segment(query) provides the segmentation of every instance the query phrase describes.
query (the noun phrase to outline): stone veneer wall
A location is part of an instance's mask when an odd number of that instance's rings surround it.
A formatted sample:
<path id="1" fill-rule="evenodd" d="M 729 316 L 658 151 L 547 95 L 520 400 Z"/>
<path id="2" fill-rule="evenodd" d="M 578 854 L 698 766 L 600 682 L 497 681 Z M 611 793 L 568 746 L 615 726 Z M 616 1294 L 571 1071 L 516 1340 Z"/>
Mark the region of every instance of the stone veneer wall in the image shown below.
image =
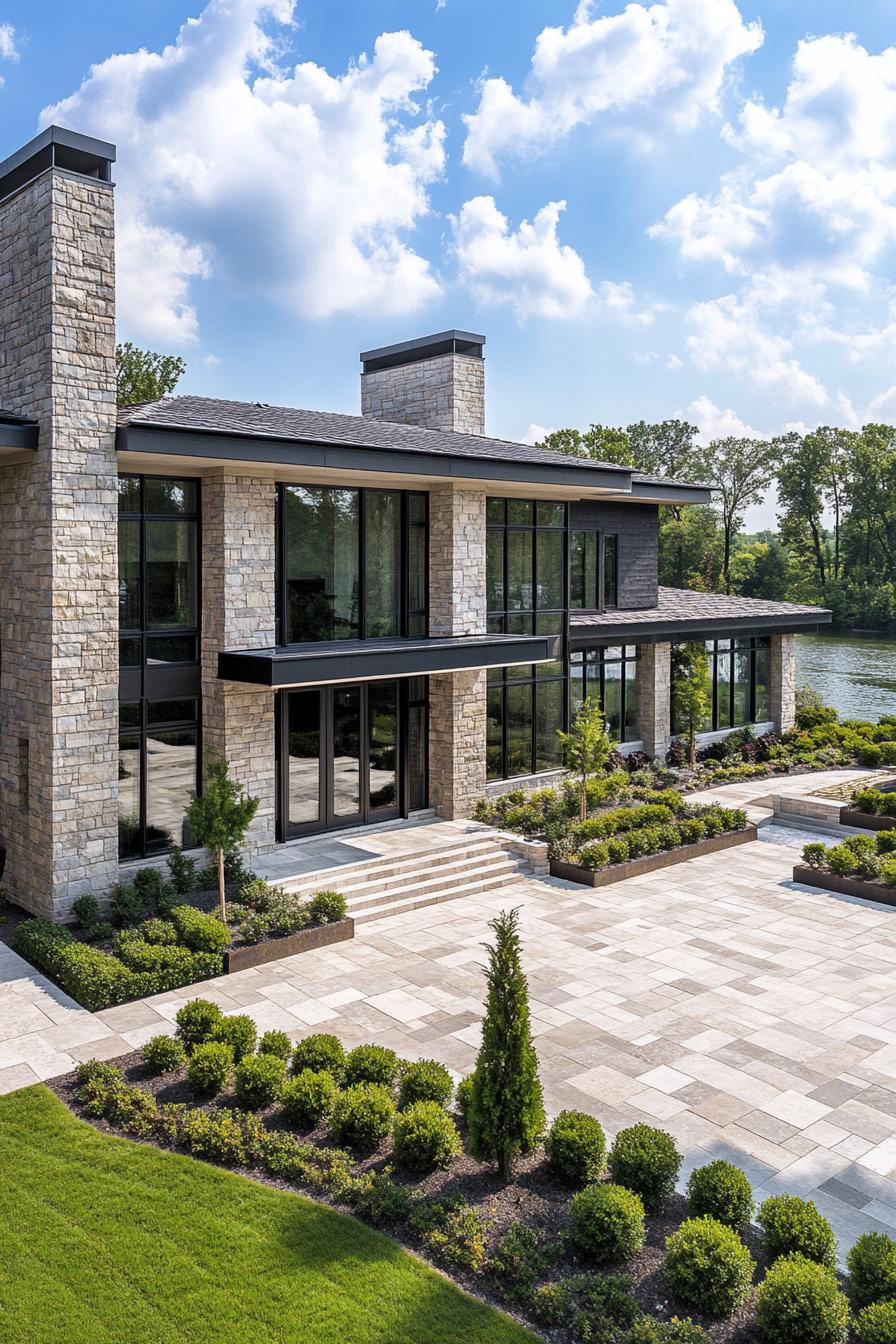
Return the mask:
<path id="1" fill-rule="evenodd" d="M 430 491 L 430 635 L 437 636 L 486 633 L 485 551 L 486 537 L 485 492 L 445 487 Z M 478 670 L 429 676 L 429 752 L 430 802 L 437 814 L 450 819 L 470 815 L 477 799 L 484 795 L 486 779 L 486 672 Z"/>
<path id="2" fill-rule="evenodd" d="M 39 448 L 27 462 L 0 469 L 0 844 L 8 849 L 3 891 L 29 911 L 57 918 L 67 918 L 74 898 L 86 891 L 103 894 L 117 877 L 118 578 L 117 567 L 117 466 L 115 453 L 114 240 L 112 185 L 52 168 L 0 205 L 0 407 L 40 421 Z"/>
<path id="3" fill-rule="evenodd" d="M 202 481 L 202 637 L 203 749 L 226 758 L 232 765 L 232 776 L 261 803 L 247 838 L 248 850 L 258 853 L 276 844 L 275 793 L 276 789 L 274 695 L 270 690 L 216 680 L 218 652 L 228 648 L 271 647 L 275 642 L 275 484 L 271 480 L 222 471 L 206 475 Z"/>
<path id="4" fill-rule="evenodd" d="M 483 435 L 485 422 L 484 359 L 467 355 L 446 354 L 403 365 L 361 374 L 362 415 L 387 421 L 470 434 Z"/>
<path id="5" fill-rule="evenodd" d="M 639 734 L 645 752 L 651 757 L 664 755 L 668 749 L 671 738 L 671 644 L 667 642 L 640 645 L 636 674 L 637 678 Z"/>
<path id="6" fill-rule="evenodd" d="M 795 638 L 792 633 L 771 636 L 770 699 L 771 715 L 776 731 L 783 732 L 794 726 L 796 707 L 796 683 Z"/>

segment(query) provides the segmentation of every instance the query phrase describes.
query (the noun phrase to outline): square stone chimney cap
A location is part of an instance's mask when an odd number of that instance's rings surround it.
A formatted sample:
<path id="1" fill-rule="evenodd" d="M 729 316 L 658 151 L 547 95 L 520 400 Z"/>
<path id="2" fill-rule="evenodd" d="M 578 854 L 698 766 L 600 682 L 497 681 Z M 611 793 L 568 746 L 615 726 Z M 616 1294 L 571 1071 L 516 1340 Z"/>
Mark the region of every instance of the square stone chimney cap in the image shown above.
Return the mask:
<path id="1" fill-rule="evenodd" d="M 462 354 L 470 357 L 482 359 L 486 336 L 454 329 L 443 332 L 362 352 L 360 356 L 364 373 L 400 366 L 447 354 Z"/>
<path id="2" fill-rule="evenodd" d="M 116 159 L 116 146 L 58 126 L 50 126 L 0 163 L 0 200 L 4 199 L 51 167 L 59 167 L 74 173 L 97 180 L 111 182 L 111 165 Z"/>

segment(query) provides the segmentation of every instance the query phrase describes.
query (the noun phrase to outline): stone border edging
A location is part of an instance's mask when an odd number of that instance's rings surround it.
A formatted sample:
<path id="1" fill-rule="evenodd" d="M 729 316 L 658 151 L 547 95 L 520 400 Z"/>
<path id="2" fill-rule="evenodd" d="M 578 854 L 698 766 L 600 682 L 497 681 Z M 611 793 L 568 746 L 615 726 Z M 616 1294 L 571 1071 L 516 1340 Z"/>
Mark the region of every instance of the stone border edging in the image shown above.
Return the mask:
<path id="1" fill-rule="evenodd" d="M 314 926 L 284 937 L 268 939 L 262 942 L 231 949 L 224 953 L 224 973 L 228 974 L 335 943 L 352 939 L 354 935 L 354 920 L 350 917 L 336 922 Z"/>
<path id="2" fill-rule="evenodd" d="M 853 877 L 841 876 L 805 865 L 799 864 L 793 868 L 793 880 L 801 884 L 832 891 L 836 893 L 849 895 L 889 906 L 896 907 L 896 888 L 887 888 L 880 884 Z"/>
<path id="3" fill-rule="evenodd" d="M 877 814 L 866 813 L 848 806 L 840 808 L 839 819 L 839 825 L 860 829 L 873 830 L 884 830 L 893 828 L 896 824 L 896 818 Z"/>
<path id="4" fill-rule="evenodd" d="M 751 824 L 742 829 L 706 839 L 671 850 L 594 870 L 584 868 L 580 865 L 559 860 L 550 860 L 550 875 L 573 882 L 594 887 L 609 885 L 633 877 L 660 870 L 702 855 L 716 852 L 757 839 L 757 827 Z"/>

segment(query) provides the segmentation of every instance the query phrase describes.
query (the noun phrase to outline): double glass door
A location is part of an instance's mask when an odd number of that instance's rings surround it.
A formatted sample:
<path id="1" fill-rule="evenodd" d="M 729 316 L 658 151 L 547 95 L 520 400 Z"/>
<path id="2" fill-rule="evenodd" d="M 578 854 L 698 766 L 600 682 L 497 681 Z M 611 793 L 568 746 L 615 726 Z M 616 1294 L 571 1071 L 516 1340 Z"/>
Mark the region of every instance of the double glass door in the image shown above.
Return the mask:
<path id="1" fill-rule="evenodd" d="M 391 680 L 285 692 L 282 701 L 281 839 L 303 833 L 390 819 L 402 814 L 402 782 L 400 775 L 399 683 Z"/>

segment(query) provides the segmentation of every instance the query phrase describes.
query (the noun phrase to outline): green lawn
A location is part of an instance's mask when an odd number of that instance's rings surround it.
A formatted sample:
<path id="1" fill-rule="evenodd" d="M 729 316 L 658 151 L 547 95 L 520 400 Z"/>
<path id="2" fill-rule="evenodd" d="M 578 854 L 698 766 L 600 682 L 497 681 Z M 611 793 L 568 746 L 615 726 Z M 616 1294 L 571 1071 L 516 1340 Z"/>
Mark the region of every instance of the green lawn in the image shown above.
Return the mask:
<path id="1" fill-rule="evenodd" d="M 223 1344 L 467 1344 L 534 1344 L 534 1337 L 506 1317 L 466 1296 L 388 1239 L 327 1208 L 191 1159 L 102 1134 L 73 1116 L 47 1089 L 38 1086 L 0 1097 L 0 1319 L 4 1344 Z"/>

